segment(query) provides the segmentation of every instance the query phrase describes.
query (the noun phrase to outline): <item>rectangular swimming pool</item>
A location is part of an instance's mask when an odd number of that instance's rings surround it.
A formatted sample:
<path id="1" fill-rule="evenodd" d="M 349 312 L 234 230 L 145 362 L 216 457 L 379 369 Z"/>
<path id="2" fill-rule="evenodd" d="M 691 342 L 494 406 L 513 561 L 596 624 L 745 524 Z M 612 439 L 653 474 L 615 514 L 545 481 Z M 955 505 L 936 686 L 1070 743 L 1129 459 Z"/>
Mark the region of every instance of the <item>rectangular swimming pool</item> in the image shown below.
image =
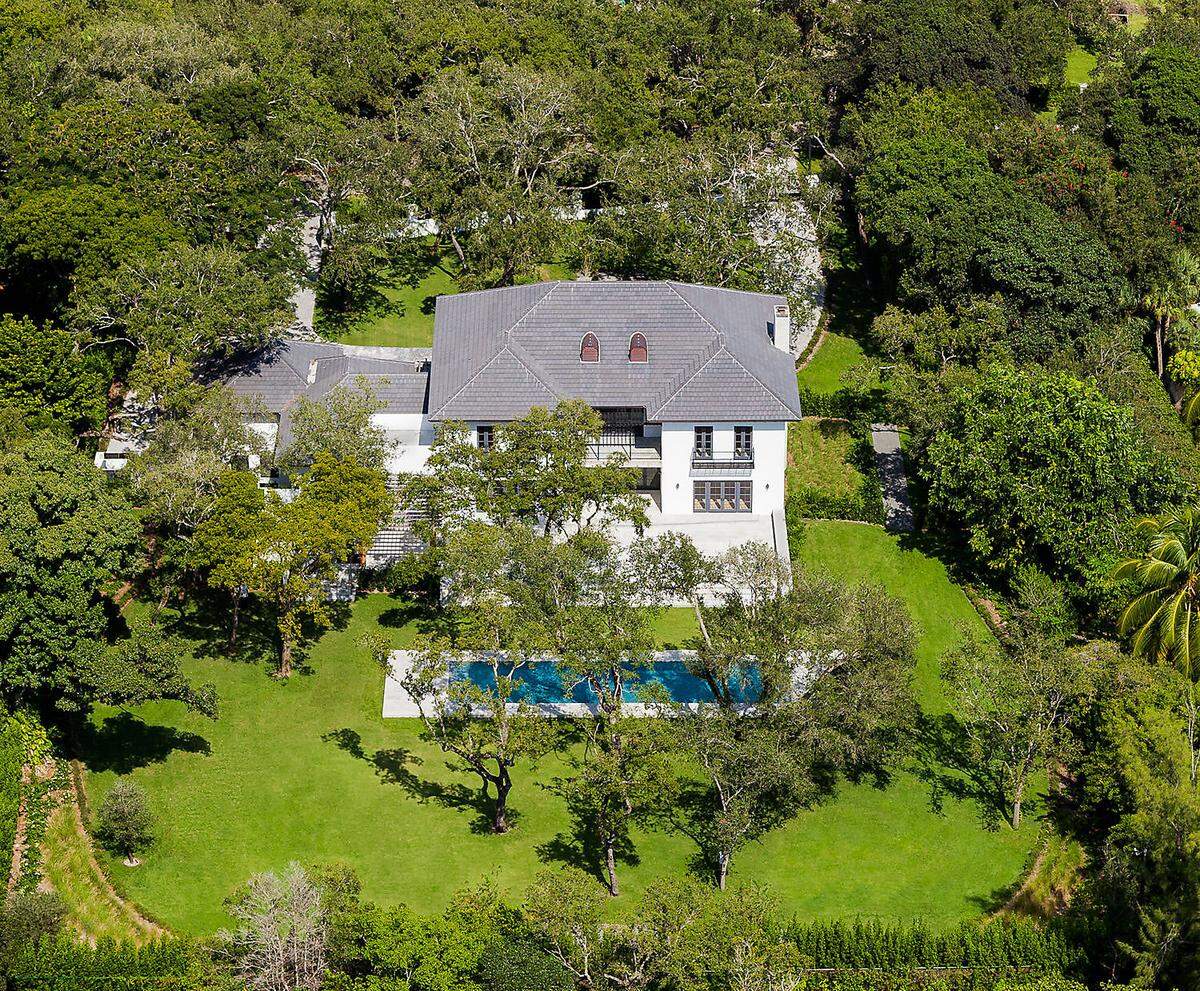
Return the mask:
<path id="1" fill-rule="evenodd" d="M 623 684 L 623 697 L 626 702 L 637 703 L 643 687 L 660 684 L 672 701 L 688 704 L 713 703 L 714 697 L 706 681 L 690 673 L 680 651 L 662 651 L 654 656 L 649 666 L 639 669 L 637 678 Z M 514 678 L 518 683 L 513 700 L 536 705 L 558 705 L 571 704 L 594 706 L 598 700 L 590 686 L 585 683 L 571 685 L 554 660 L 531 661 L 515 671 Z M 492 665 L 485 661 L 468 661 L 454 666 L 449 674 L 452 680 L 468 679 L 484 690 L 495 689 L 495 680 Z M 737 701 L 751 705 L 757 698 L 761 687 L 756 672 L 748 671 L 743 683 L 738 685 Z"/>

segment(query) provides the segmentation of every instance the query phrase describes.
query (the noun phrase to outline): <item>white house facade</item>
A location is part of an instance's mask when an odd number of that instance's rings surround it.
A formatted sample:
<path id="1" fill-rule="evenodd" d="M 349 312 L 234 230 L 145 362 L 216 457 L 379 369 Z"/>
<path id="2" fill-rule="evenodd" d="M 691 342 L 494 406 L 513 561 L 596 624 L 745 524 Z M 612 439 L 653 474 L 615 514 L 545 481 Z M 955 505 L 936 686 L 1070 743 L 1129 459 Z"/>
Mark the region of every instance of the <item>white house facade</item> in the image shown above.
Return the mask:
<path id="1" fill-rule="evenodd" d="M 667 282 L 577 282 L 544 283 L 438 297 L 432 349 L 367 348 L 289 340 L 241 365 L 226 382 L 235 392 L 257 398 L 267 413 L 255 427 L 280 452 L 291 442 L 290 412 L 301 395 L 317 401 L 337 385 L 367 383 L 384 406 L 373 419 L 397 444 L 387 469 L 396 476 L 424 471 L 438 426 L 449 421 L 466 422 L 476 444 L 494 443 L 498 428 L 538 407 L 550 408 L 567 399 L 584 400 L 601 414 L 605 427 L 591 455 L 598 461 L 616 456 L 638 472 L 653 524 L 676 529 L 704 523 L 709 545 L 724 532 L 733 543 L 761 520 L 779 544 L 784 504 L 788 422 L 801 416 L 787 305 L 783 297 Z M 384 532 L 372 555 L 382 562 L 409 546 L 396 532 Z"/>

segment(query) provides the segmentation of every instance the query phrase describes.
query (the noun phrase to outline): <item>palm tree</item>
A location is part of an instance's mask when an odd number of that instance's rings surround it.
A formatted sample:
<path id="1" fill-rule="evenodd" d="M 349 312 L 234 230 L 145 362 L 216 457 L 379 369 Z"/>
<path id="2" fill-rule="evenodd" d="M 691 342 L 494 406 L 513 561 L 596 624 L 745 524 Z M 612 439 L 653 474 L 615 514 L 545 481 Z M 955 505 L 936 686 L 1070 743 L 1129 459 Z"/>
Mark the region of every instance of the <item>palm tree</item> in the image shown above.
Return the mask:
<path id="1" fill-rule="evenodd" d="M 1165 278 L 1148 288 L 1141 301 L 1143 309 L 1151 316 L 1154 333 L 1157 371 L 1161 379 L 1165 376 L 1165 349 L 1173 324 L 1190 324 L 1194 315 L 1191 308 L 1200 298 L 1200 262 L 1188 249 L 1180 248 L 1171 260 L 1170 269 Z"/>
<path id="2" fill-rule="evenodd" d="M 1200 504 L 1138 521 L 1137 531 L 1149 539 L 1143 556 L 1125 560 L 1115 569 L 1114 578 L 1134 580 L 1141 589 L 1123 610 L 1117 625 L 1121 635 L 1132 635 L 1131 648 L 1134 654 L 1155 662 L 1170 662 L 1191 680 L 1200 676 Z"/>

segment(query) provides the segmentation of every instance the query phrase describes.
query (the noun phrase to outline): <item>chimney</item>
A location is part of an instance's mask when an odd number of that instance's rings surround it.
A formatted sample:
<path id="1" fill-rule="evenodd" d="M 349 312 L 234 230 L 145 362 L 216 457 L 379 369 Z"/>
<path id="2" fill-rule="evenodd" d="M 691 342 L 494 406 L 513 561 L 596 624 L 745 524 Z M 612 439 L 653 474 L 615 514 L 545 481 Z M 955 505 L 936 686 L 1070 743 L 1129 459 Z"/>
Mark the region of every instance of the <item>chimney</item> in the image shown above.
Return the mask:
<path id="1" fill-rule="evenodd" d="M 784 352 L 791 353 L 791 333 L 790 312 L 788 304 L 776 304 L 772 335 L 775 346 Z"/>

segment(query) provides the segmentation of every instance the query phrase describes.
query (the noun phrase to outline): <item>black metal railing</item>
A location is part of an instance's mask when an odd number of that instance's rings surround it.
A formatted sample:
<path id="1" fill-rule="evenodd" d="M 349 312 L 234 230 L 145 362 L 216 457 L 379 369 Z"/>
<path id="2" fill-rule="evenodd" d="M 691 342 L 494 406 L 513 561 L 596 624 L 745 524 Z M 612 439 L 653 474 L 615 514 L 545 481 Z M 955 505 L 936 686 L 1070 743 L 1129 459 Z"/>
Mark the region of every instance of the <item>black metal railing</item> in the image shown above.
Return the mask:
<path id="1" fill-rule="evenodd" d="M 720 451 L 716 452 L 705 449 L 694 449 L 692 455 L 692 468 L 719 468 L 723 469 L 738 468 L 753 468 L 755 463 L 754 447 L 743 447 L 728 451 Z"/>
<path id="2" fill-rule="evenodd" d="M 639 454 L 646 455 L 659 454 L 661 450 L 658 439 L 643 437 L 640 431 L 630 430 L 605 430 L 596 441 L 589 445 L 589 456 L 598 460 L 604 460 L 614 454 L 618 454 L 628 460 L 634 460 Z"/>

